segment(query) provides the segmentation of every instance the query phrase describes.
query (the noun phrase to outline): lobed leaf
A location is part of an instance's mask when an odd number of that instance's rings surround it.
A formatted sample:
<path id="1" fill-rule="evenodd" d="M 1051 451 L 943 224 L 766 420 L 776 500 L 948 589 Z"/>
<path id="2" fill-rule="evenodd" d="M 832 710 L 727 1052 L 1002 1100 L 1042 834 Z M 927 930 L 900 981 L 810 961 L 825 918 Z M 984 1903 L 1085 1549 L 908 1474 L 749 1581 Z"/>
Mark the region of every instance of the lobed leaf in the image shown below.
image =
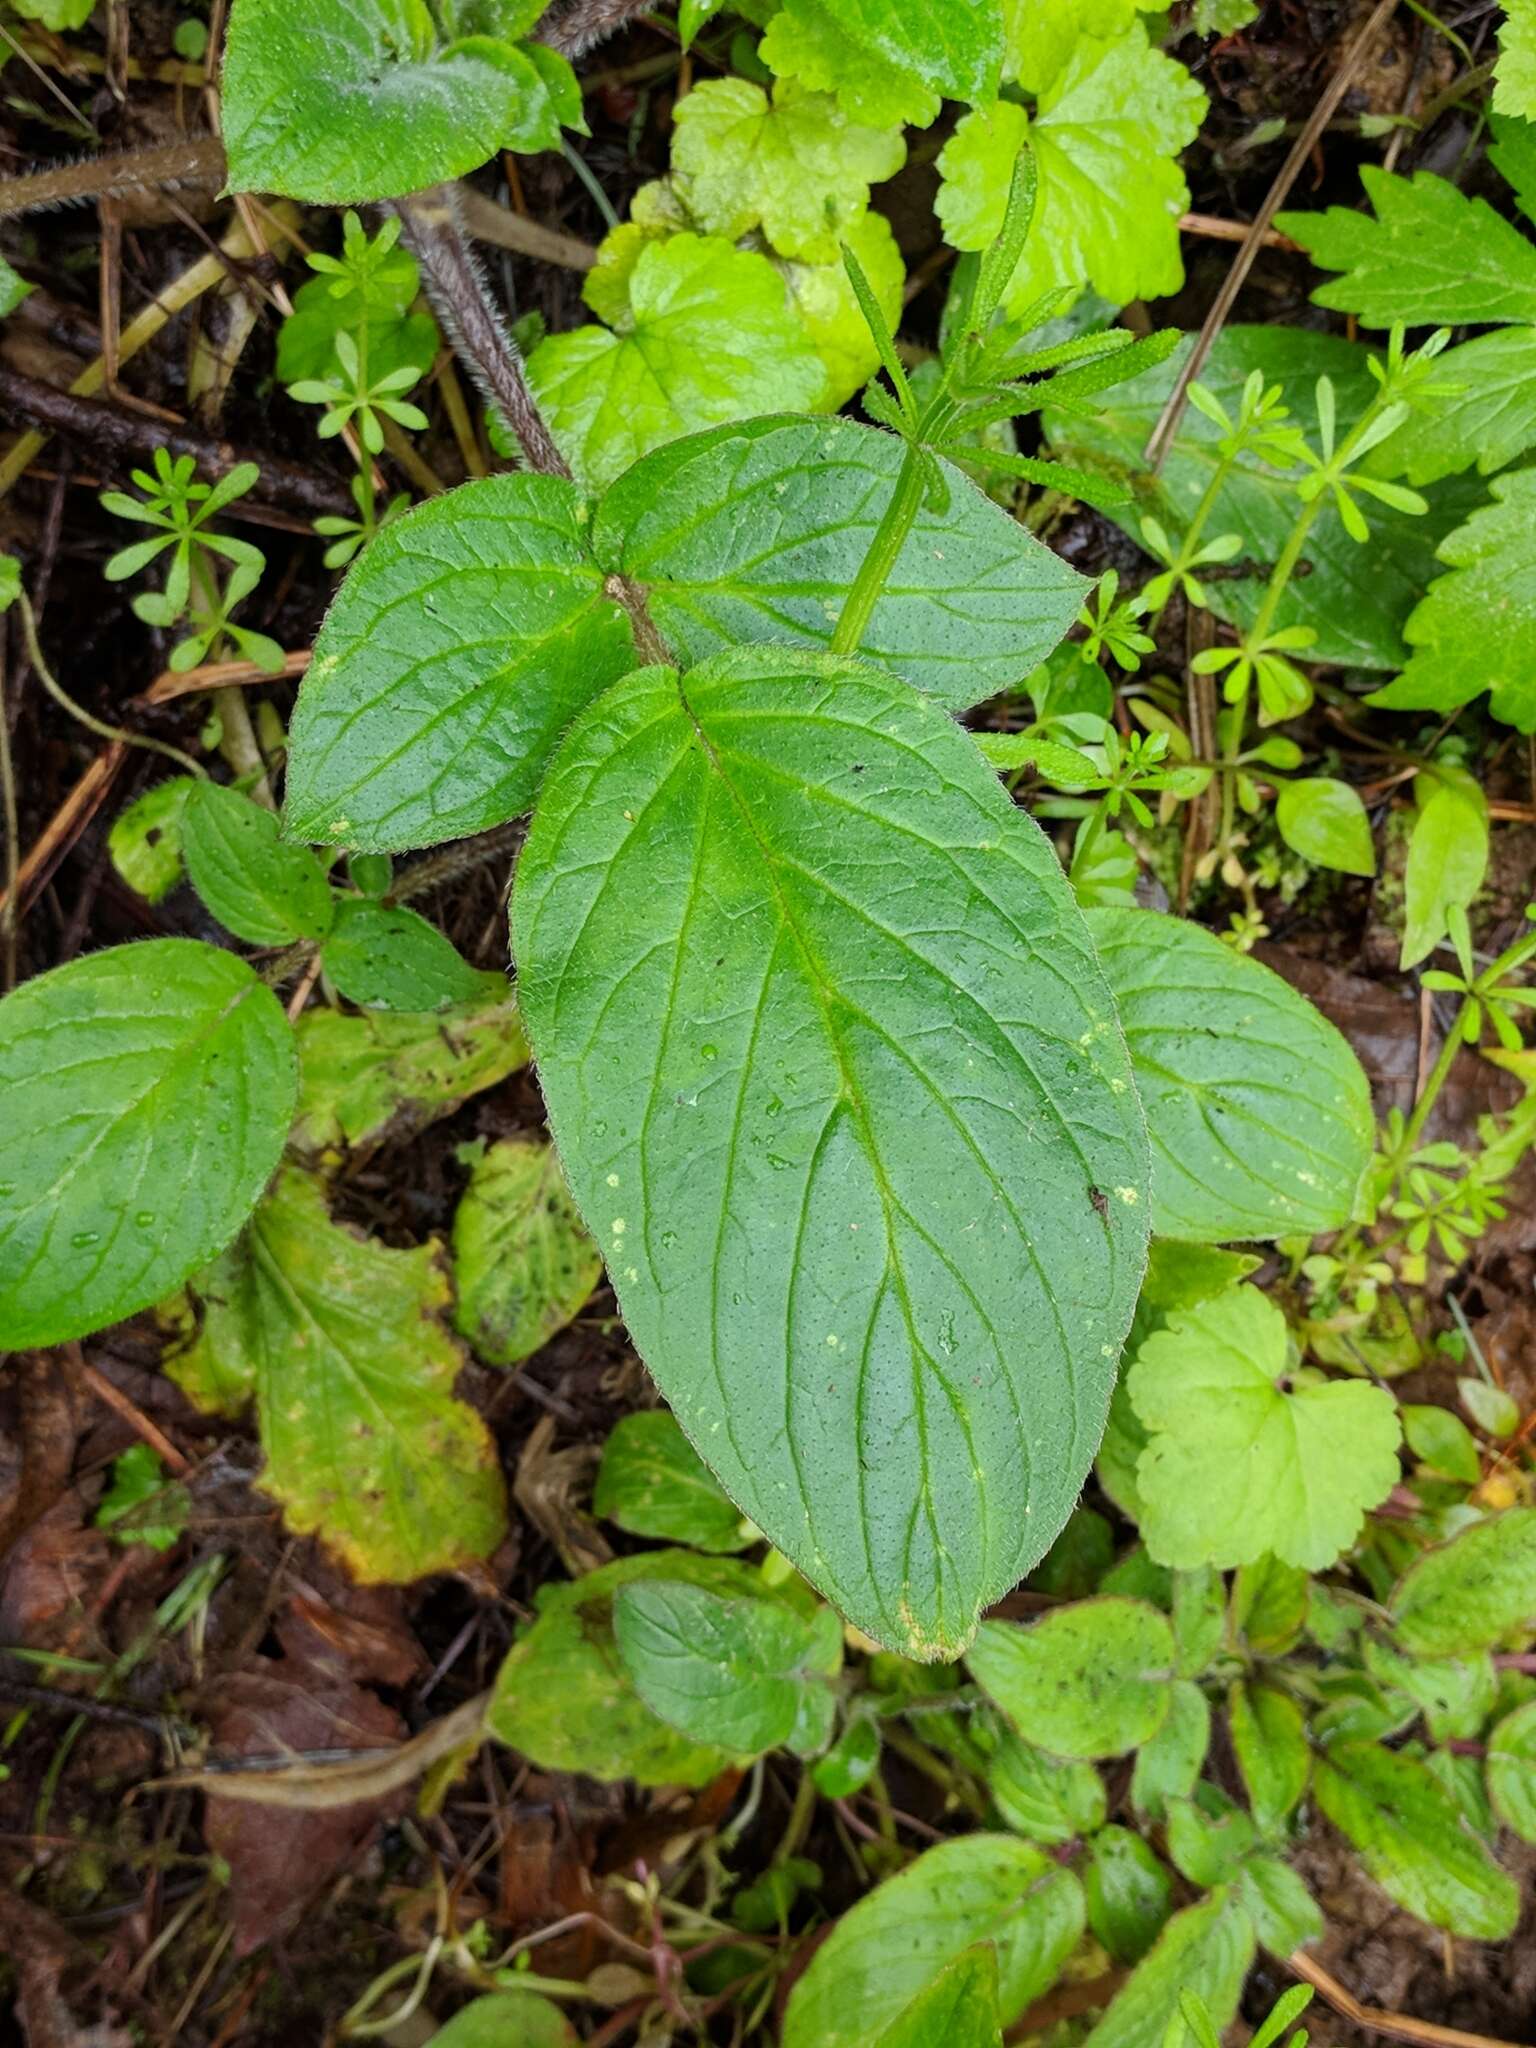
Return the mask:
<path id="1" fill-rule="evenodd" d="M 787 651 L 745 651 L 677 676 L 660 668 L 631 675 L 576 724 L 550 774 L 518 872 L 513 921 L 522 1000 L 556 1137 L 580 1208 L 603 1248 L 628 1326 L 682 1425 L 742 1510 L 865 1632 L 924 1658 L 957 1653 L 980 1611 L 1040 1558 L 1067 1517 L 1093 1452 L 1144 1257 L 1147 1155 L 1112 1007 L 1053 853 L 942 711 L 879 670 Z"/>
<path id="2" fill-rule="evenodd" d="M 0 1203 L 0 1345 L 10 1348 L 54 1343 L 99 1329 L 161 1298 L 233 1239 L 278 1164 L 298 1088 L 292 1034 L 276 999 L 238 956 L 191 940 L 165 939 L 112 949 L 76 960 L 24 984 L 0 1004 L 0 1093 L 7 1106 Z"/>

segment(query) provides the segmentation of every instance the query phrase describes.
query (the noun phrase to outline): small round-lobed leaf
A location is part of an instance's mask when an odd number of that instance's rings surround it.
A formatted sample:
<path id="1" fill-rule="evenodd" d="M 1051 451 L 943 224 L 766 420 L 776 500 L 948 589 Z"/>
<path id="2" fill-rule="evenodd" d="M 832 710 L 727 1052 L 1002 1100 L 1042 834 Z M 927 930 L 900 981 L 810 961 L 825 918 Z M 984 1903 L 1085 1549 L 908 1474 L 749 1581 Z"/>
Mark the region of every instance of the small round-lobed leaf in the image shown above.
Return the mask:
<path id="1" fill-rule="evenodd" d="M 292 1033 L 275 998 L 239 957 L 195 941 L 167 938 L 81 958 L 25 984 L 0 1005 L 0 1098 L 6 1106 L 0 1188 L 0 1345 L 47 1345 L 100 1328 L 160 1299 L 226 1246 L 245 1221 L 278 1163 L 298 1092 Z"/>

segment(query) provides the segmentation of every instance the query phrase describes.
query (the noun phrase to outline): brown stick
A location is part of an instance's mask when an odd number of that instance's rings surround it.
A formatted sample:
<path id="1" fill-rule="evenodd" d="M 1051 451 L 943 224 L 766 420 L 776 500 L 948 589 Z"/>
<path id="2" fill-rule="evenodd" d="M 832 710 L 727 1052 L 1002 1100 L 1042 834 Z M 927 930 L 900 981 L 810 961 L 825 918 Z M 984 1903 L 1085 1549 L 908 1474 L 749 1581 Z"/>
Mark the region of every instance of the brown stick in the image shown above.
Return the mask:
<path id="1" fill-rule="evenodd" d="M 1353 1995 L 1316 1961 L 1299 1950 L 1286 1957 L 1286 1966 L 1297 1976 L 1314 1986 L 1333 2009 L 1355 2026 L 1425 2048 L 1511 2048 L 1511 2044 L 1489 2036 L 1466 2032 L 1361 2004 Z"/>
<path id="2" fill-rule="evenodd" d="M 71 1342 L 62 1347 L 72 1369 L 82 1385 L 123 1420 L 136 1434 L 156 1452 L 166 1466 L 178 1477 L 184 1477 L 191 1469 L 190 1462 L 150 1418 L 130 1398 L 85 1360 L 79 1343 Z"/>
<path id="3" fill-rule="evenodd" d="M 78 441 L 92 453 L 117 457 L 122 461 L 147 459 L 159 447 L 176 456 L 191 456 L 204 478 L 215 481 L 243 462 L 257 462 L 261 473 L 256 494 L 280 505 L 289 505 L 311 515 L 328 514 L 345 516 L 356 511 L 348 492 L 338 479 L 279 456 L 239 448 L 228 441 L 107 403 L 71 394 L 0 363 L 0 412 L 27 426 Z"/>
<path id="4" fill-rule="evenodd" d="M 152 189 L 191 187 L 216 190 L 223 184 L 225 172 L 224 150 L 218 138 L 186 136 L 168 145 L 53 165 L 16 177 L 0 180 L 0 219 L 37 210 L 105 197 L 128 196 Z"/>
<path id="5" fill-rule="evenodd" d="M 161 671 L 147 688 L 132 702 L 145 706 L 161 704 L 185 694 L 298 677 L 306 671 L 312 659 L 312 649 L 301 649 L 285 653 L 283 668 L 276 676 L 253 662 L 235 659 L 204 664 L 180 673 L 169 669 Z"/>
<path id="6" fill-rule="evenodd" d="M 581 240 L 543 226 L 500 205 L 467 184 L 458 189 L 464 227 L 475 239 L 560 266 L 581 271 L 591 270 L 598 258 L 595 248 Z"/>
<path id="7" fill-rule="evenodd" d="M 1253 222 L 1247 228 L 1230 270 L 1208 312 L 1194 346 L 1181 369 L 1145 448 L 1145 459 L 1155 472 L 1162 464 L 1187 404 L 1189 386 L 1199 375 L 1233 307 L 1275 217 L 1316 144 L 1350 86 L 1379 28 L 1395 9 L 1398 0 L 1378 0 L 1364 26 L 1350 46 L 1293 145 Z"/>
<path id="8" fill-rule="evenodd" d="M 24 911 L 30 902 L 34 884 L 45 880 L 55 858 L 63 858 L 105 797 L 130 750 L 122 742 L 113 742 L 92 762 L 63 801 L 18 869 L 14 886 L 19 907 Z M 0 893 L 0 906 L 10 902 L 9 891 Z"/>

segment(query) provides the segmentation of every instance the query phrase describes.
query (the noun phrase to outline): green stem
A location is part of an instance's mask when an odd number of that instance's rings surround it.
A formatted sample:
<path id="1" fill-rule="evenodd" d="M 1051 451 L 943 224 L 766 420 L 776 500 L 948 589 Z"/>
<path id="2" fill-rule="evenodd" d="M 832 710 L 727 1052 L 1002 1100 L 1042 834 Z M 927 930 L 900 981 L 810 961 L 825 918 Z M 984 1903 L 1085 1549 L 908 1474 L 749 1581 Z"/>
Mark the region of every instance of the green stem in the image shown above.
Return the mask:
<path id="1" fill-rule="evenodd" d="M 1183 574 L 1192 567 L 1202 534 L 1221 489 L 1227 480 L 1233 466 L 1232 458 L 1220 458 L 1193 514 L 1170 567 L 1172 574 L 1167 598 L 1145 621 L 1147 630 L 1152 630 L 1170 600 Z"/>
<path id="2" fill-rule="evenodd" d="M 1429 1115 L 1454 1063 L 1456 1055 L 1463 1041 L 1462 1030 L 1470 1005 L 1464 1000 L 1442 1044 L 1439 1054 L 1405 1129 L 1402 1147 L 1405 1156 L 1411 1153 L 1417 1145 Z"/>
<path id="3" fill-rule="evenodd" d="M 877 602 L 895 566 L 921 506 L 924 484 L 920 452 L 909 445 L 892 495 L 846 599 L 832 637 L 830 651 L 835 655 L 849 656 L 857 652 Z"/>

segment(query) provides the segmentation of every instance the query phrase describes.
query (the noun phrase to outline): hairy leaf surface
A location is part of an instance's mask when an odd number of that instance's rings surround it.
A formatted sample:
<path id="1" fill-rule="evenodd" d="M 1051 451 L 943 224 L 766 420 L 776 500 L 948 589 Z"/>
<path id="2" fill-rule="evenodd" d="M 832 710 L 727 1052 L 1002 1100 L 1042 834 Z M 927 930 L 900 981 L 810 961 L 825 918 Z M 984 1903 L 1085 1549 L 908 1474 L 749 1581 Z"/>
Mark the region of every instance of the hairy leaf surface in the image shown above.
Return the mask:
<path id="1" fill-rule="evenodd" d="M 577 494 L 561 480 L 519 473 L 478 480 L 421 505 L 383 530 L 347 576 L 318 637 L 292 722 L 284 823 L 294 839 L 374 850 L 413 848 L 481 831 L 514 817 L 530 803 L 554 744 L 577 712 L 635 660 L 628 625 L 586 549 Z"/>
<path id="2" fill-rule="evenodd" d="M 156 1301 L 223 1248 L 239 1230 L 278 1163 L 298 1088 L 292 1035 L 278 1003 L 242 959 L 194 940 L 166 939 L 112 949 L 76 960 L 24 984 L 0 1005 L 0 1096 L 5 1106 L 0 1178 L 0 1343 L 7 1347 L 48 1344 L 96 1330 Z"/>
<path id="3" fill-rule="evenodd" d="M 604 567 L 630 575 L 646 587 L 657 628 L 684 661 L 696 661 L 742 643 L 785 642 L 820 649 L 828 647 L 841 605 L 895 487 L 904 452 L 896 437 L 845 419 L 809 420 L 778 417 L 754 420 L 675 443 L 640 462 L 603 497 L 594 523 L 593 546 Z M 943 513 L 921 509 L 873 614 L 860 651 L 958 711 L 1021 681 L 1059 642 L 1085 599 L 1087 582 L 946 463 L 951 502 Z"/>
<path id="4" fill-rule="evenodd" d="M 237 937 L 257 946 L 282 945 L 303 939 L 323 940 L 333 920 L 334 900 L 324 872 L 307 847 L 281 843 L 275 814 L 233 788 L 200 780 L 186 798 L 180 825 L 182 849 L 192 884 L 213 916 Z"/>
<path id="5" fill-rule="evenodd" d="M 1050 1984 L 1083 1930 L 1084 1908 L 1079 1880 L 1037 1847 L 1008 1836 L 980 1833 L 935 1846 L 859 1901 L 818 1948 L 790 1997 L 784 2020 L 783 2048 L 874 2048 L 885 2028 L 961 1954 L 978 1941 L 990 1941 L 996 1948 L 1000 2014 L 1006 2024 Z"/>
<path id="6" fill-rule="evenodd" d="M 1148 1124 L 1153 1160 L 1153 1229 L 1161 1236 L 1207 1242 L 1334 1230 L 1349 1220 L 1375 1134 L 1368 1083 L 1357 1058 L 1339 1031 L 1277 974 L 1188 921 L 1141 909 L 1100 909 L 1086 913 L 1103 968 L 1117 1002 Z"/>
<path id="7" fill-rule="evenodd" d="M 630 1329 L 681 1423 L 738 1504 L 849 1617 L 878 1639 L 930 1659 L 964 1648 L 980 1608 L 1038 1560 L 1069 1514 L 1098 1437 L 1144 1258 L 1149 1188 L 1144 1134 L 1112 1005 L 1054 854 L 941 710 L 879 670 L 807 655 L 746 650 L 678 677 L 660 668 L 629 676 L 578 722 L 551 771 L 519 870 L 514 917 L 521 997 L 555 1131 L 578 1203 L 604 1252 Z"/>

